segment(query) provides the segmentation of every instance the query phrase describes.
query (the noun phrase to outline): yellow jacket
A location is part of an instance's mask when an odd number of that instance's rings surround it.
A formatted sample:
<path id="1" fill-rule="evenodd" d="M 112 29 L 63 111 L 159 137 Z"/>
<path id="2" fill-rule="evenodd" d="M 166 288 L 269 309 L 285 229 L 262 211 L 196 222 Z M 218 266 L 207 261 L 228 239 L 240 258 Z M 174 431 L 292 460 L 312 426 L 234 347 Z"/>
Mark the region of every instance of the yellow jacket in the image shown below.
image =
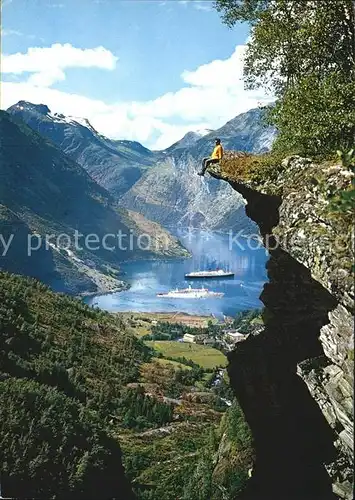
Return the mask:
<path id="1" fill-rule="evenodd" d="M 214 159 L 222 159 L 223 155 L 223 147 L 220 145 L 216 145 L 213 151 L 211 158 Z"/>

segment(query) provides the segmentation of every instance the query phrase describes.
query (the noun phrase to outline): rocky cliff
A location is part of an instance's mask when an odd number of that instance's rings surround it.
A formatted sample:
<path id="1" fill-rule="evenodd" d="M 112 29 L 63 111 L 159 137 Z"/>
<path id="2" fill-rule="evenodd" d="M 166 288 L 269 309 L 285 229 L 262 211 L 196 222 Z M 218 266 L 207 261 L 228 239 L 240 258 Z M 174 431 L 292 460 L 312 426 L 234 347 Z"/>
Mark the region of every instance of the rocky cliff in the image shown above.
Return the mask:
<path id="1" fill-rule="evenodd" d="M 229 160 L 209 171 L 215 178 L 225 180 L 247 200 L 246 213 L 259 226 L 265 246 L 269 249 L 268 280 L 261 295 L 265 308 L 264 315 L 265 329 L 257 335 L 251 335 L 230 354 L 229 372 L 233 387 L 253 433 L 256 450 L 256 464 L 248 487 L 242 496 L 243 500 L 274 499 L 320 500 L 340 498 L 350 500 L 352 496 L 353 416 L 353 306 L 354 290 L 351 270 L 353 261 L 351 217 L 331 212 L 328 196 L 331 189 L 349 189 L 352 173 L 340 165 L 328 164 L 317 165 L 306 159 L 292 157 L 265 170 Z"/>
<path id="2" fill-rule="evenodd" d="M 201 179 L 197 174 L 198 164 L 192 159 L 180 161 L 169 158 L 164 163 L 153 168 L 144 176 L 122 197 L 121 204 L 128 209 L 142 213 L 145 217 L 158 223 L 172 231 L 178 227 L 188 227 L 210 229 L 218 229 L 233 228 L 224 221 L 232 219 L 235 231 L 244 230 L 253 232 L 254 225 L 245 215 L 245 205 L 243 199 L 230 186 L 222 185 L 210 177 Z"/>

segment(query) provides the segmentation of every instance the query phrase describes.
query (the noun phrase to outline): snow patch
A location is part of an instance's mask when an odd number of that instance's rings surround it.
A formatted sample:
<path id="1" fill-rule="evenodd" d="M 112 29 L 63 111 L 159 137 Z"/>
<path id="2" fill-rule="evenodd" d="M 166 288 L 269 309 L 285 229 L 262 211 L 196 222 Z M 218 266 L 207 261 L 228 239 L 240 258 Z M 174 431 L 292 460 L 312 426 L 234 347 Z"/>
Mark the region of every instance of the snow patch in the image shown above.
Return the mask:
<path id="1" fill-rule="evenodd" d="M 195 133 L 199 135 L 201 137 L 202 137 L 214 131 L 212 130 L 214 129 L 198 129 L 200 130 L 196 130 Z"/>

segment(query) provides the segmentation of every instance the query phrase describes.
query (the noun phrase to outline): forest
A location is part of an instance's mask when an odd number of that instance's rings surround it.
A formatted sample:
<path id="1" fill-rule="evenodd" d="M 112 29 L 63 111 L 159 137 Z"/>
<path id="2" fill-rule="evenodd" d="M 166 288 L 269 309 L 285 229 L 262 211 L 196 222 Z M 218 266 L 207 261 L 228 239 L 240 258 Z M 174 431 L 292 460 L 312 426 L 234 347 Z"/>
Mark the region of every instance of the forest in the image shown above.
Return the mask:
<path id="1" fill-rule="evenodd" d="M 167 500 L 173 499 L 178 491 L 181 498 L 200 499 L 199 492 L 194 489 L 197 475 L 203 481 L 207 492 L 214 490 L 214 498 L 224 498 L 217 492 L 238 491 L 244 487 L 248 471 L 253 462 L 252 440 L 241 411 L 235 401 L 229 408 L 220 398 L 231 397 L 226 373 L 218 386 L 213 383 L 220 369 L 207 369 L 185 358 L 177 362 L 165 358 L 134 335 L 122 318 L 88 306 L 81 301 L 62 294 L 56 294 L 37 280 L 0 272 L 0 390 L 2 403 L 0 407 L 0 460 L 2 464 L 1 487 L 6 496 L 46 499 L 93 499 L 99 490 L 104 498 L 120 498 L 123 490 L 126 498 L 131 498 L 132 488 L 138 498 L 147 499 L 160 497 Z M 227 457 L 219 451 L 221 440 L 225 440 L 227 427 L 230 431 Z M 240 449 L 238 466 L 231 469 L 230 452 Z M 236 418 L 238 422 L 238 430 L 232 423 Z"/>

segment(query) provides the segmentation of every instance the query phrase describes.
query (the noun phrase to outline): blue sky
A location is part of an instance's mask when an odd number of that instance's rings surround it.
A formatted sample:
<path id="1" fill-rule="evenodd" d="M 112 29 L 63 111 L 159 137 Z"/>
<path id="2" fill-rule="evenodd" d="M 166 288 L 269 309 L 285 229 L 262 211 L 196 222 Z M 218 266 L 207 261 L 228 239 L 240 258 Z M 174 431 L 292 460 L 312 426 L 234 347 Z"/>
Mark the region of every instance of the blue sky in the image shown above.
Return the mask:
<path id="1" fill-rule="evenodd" d="M 202 128 L 216 128 L 232 117 L 264 101 L 264 96 L 254 92 L 245 92 L 241 78 L 244 44 L 249 34 L 247 25 L 238 25 L 232 30 L 224 26 L 211 1 L 147 0 L 3 0 L 2 17 L 2 107 L 5 108 L 21 99 L 47 103 L 53 112 L 87 117 L 100 132 L 115 138 L 135 139 L 152 148 L 166 147 L 190 130 Z"/>

